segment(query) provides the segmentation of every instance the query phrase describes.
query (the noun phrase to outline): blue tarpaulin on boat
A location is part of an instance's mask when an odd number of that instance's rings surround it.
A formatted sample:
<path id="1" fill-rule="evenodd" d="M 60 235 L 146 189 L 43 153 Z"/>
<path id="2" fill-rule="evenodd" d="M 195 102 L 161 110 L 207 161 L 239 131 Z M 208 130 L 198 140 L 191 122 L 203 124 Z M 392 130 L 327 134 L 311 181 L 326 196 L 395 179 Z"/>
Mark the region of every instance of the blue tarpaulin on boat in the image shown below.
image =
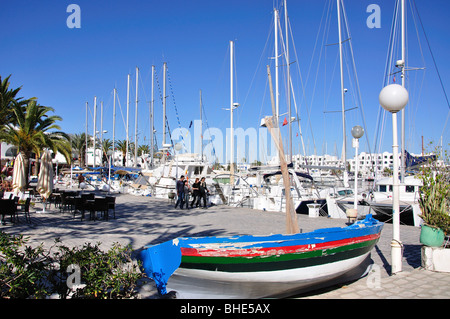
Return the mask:
<path id="1" fill-rule="evenodd" d="M 422 156 L 413 156 L 408 152 L 405 149 L 405 157 L 406 167 L 411 168 L 419 165 L 424 164 L 430 160 L 434 161 L 438 158 L 437 157 L 436 155 Z"/>

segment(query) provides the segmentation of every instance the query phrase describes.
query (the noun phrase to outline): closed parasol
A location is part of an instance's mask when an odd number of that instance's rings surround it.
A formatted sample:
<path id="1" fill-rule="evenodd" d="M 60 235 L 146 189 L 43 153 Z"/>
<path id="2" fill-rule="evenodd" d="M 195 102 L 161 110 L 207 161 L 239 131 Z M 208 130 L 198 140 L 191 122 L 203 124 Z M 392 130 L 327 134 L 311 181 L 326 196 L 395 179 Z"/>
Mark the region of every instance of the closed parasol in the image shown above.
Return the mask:
<path id="1" fill-rule="evenodd" d="M 13 172 L 13 181 L 12 183 L 15 196 L 16 195 L 20 192 L 24 190 L 23 189 L 26 185 L 25 167 L 24 160 L 22 153 L 21 154 L 20 151 L 15 160 Z"/>
<path id="2" fill-rule="evenodd" d="M 41 162 L 39 175 L 36 189 L 41 195 L 41 196 L 45 202 L 50 196 L 53 190 L 53 177 L 54 179 L 52 159 L 49 151 L 44 151 L 44 152 L 41 158 Z"/>

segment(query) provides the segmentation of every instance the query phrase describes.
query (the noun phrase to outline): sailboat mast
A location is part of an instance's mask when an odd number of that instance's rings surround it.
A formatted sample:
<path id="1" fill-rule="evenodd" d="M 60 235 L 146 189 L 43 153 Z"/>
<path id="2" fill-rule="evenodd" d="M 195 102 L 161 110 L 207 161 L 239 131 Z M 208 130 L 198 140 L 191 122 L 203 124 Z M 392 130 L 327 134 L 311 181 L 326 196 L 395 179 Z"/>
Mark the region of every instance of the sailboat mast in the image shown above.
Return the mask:
<path id="1" fill-rule="evenodd" d="M 129 165 L 128 164 L 128 158 L 129 140 L 129 116 L 130 98 L 130 74 L 128 74 L 127 81 L 127 107 L 126 126 L 126 143 L 125 162 L 125 166 Z"/>
<path id="2" fill-rule="evenodd" d="M 116 96 L 117 92 L 116 88 L 114 88 L 113 93 L 113 124 L 112 143 L 112 163 L 110 164 L 114 165 L 115 157 L 115 131 L 116 113 Z"/>
<path id="3" fill-rule="evenodd" d="M 100 161 L 101 167 L 103 164 L 103 145 L 103 101 L 101 101 L 101 112 L 100 135 L 100 151 L 101 149 L 100 156 Z"/>
<path id="4" fill-rule="evenodd" d="M 234 139 L 233 116 L 234 98 L 233 85 L 234 87 L 233 81 L 233 77 L 234 55 L 234 42 L 230 40 L 230 184 L 231 186 L 234 182 Z"/>
<path id="5" fill-rule="evenodd" d="M 201 162 L 203 162 L 203 130 L 202 113 L 202 91 L 201 88 L 199 93 L 200 103 L 200 146 Z"/>
<path id="6" fill-rule="evenodd" d="M 134 167 L 137 167 L 137 160 L 138 142 L 137 132 L 138 128 L 138 83 L 139 69 L 140 68 L 136 67 L 136 87 L 135 106 L 135 141 L 134 160 Z"/>
<path id="7" fill-rule="evenodd" d="M 97 106 L 97 98 L 95 95 L 94 100 L 94 116 L 93 133 L 93 154 L 94 156 L 93 167 L 96 167 L 96 124 Z"/>
<path id="8" fill-rule="evenodd" d="M 279 14 L 277 9 L 274 9 L 274 24 L 275 46 L 275 94 L 276 116 L 276 121 L 278 121 L 279 117 L 279 62 L 278 57 L 279 59 L 278 46 L 278 28 Z"/>
<path id="9" fill-rule="evenodd" d="M 150 128 L 151 129 L 150 136 L 150 158 L 151 156 L 150 163 L 151 167 L 153 167 L 154 146 L 154 85 L 155 71 L 155 67 L 156 66 L 152 65 L 152 85 L 151 98 L 150 123 L 151 121 Z"/>
<path id="10" fill-rule="evenodd" d="M 340 6 L 341 8 L 340 1 L 342 0 L 337 0 L 337 9 L 338 21 L 339 43 L 340 69 L 341 87 L 341 95 L 342 115 L 343 137 L 343 143 L 342 158 L 344 166 L 344 186 L 348 188 L 348 176 L 346 156 L 346 134 L 345 111 L 344 81 L 343 66 L 343 61 L 342 42 L 341 19 L 341 12 Z"/>
<path id="11" fill-rule="evenodd" d="M 85 166 L 88 167 L 88 151 L 87 153 L 88 147 L 88 102 L 86 102 L 86 120 L 85 137 Z"/>
<path id="12" fill-rule="evenodd" d="M 284 0 L 285 17 L 285 21 L 286 43 L 286 50 L 287 72 L 287 87 L 288 85 L 287 94 L 288 115 L 289 139 L 288 137 L 289 145 L 288 143 L 289 151 L 289 160 L 292 164 L 292 154 L 293 156 L 292 147 L 292 130 L 291 111 L 291 107 L 290 84 L 290 68 L 289 45 L 289 31 L 288 33 L 289 28 L 288 21 L 287 0 Z"/>
<path id="13" fill-rule="evenodd" d="M 406 12 L 405 7 L 406 5 L 405 0 L 401 0 L 401 15 L 402 15 L 401 19 L 402 29 L 401 33 L 402 51 L 402 58 L 403 64 L 402 62 L 401 72 L 402 86 L 405 87 L 405 81 L 406 53 Z M 403 183 L 405 176 L 405 135 L 405 107 L 401 111 L 401 161 L 400 178 L 400 182 Z"/>
<path id="14" fill-rule="evenodd" d="M 164 62 L 163 67 L 163 142 L 162 140 L 163 147 L 165 146 L 166 142 L 166 76 L 167 64 L 168 63 Z"/>

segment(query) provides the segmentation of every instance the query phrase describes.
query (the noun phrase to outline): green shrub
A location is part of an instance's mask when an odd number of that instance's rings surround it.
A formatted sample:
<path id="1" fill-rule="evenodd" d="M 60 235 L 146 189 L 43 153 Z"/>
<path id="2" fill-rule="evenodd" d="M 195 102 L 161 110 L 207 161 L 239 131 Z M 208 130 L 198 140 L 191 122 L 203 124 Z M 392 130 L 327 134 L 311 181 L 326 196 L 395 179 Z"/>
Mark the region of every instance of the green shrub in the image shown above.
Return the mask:
<path id="1" fill-rule="evenodd" d="M 104 252 L 99 248 L 100 243 L 93 245 L 88 243 L 80 248 L 69 248 L 65 246 L 59 246 L 59 252 L 55 254 L 58 260 L 61 270 L 59 273 L 63 277 L 56 281 L 62 283 L 66 283 L 69 274 L 65 271 L 69 265 L 78 265 L 80 268 L 80 283 L 83 287 L 75 289 L 72 298 L 94 298 L 111 299 L 132 298 L 136 296 L 136 283 L 144 275 L 140 272 L 138 264 L 132 262 L 130 247 L 122 247 L 117 243 L 108 251 Z M 71 290 L 68 286 L 63 284 L 59 286 L 59 293 L 62 298 L 66 298 Z"/>
<path id="2" fill-rule="evenodd" d="M 419 204 L 421 209 L 421 217 L 425 224 L 442 229 L 446 234 L 450 234 L 450 217 L 449 213 L 450 197 L 450 170 L 448 164 L 448 156 L 446 152 L 441 161 L 428 161 L 426 165 L 421 166 L 419 176 L 423 183 L 423 185 L 420 190 Z M 435 148 L 435 154 L 441 154 L 439 148 Z"/>
<path id="3" fill-rule="evenodd" d="M 109 251 L 101 251 L 100 243 L 93 245 L 87 242 L 80 248 L 76 247 L 70 248 L 64 245 L 57 239 L 52 247 L 48 251 L 44 250 L 42 244 L 36 247 L 26 246 L 28 239 L 21 235 L 13 236 L 0 232 L 0 298 L 45 298 L 58 293 L 60 298 L 99 298 L 108 299 L 135 298 L 137 294 L 137 281 L 145 276 L 140 272 L 139 265 L 131 259 L 131 250 L 129 246 L 123 247 L 116 242 Z M 79 269 L 80 286 L 70 288 L 67 282 L 71 274 L 67 272 L 68 265 L 77 265 Z M 53 254 L 51 249 L 57 249 Z"/>
<path id="4" fill-rule="evenodd" d="M 42 245 L 35 248 L 23 246 L 28 240 L 21 235 L 13 236 L 0 232 L 0 298 L 29 298 L 27 297 L 41 298 L 48 294 L 49 288 L 46 284 L 46 277 L 48 268 L 51 263 L 49 258 L 44 252 Z"/>

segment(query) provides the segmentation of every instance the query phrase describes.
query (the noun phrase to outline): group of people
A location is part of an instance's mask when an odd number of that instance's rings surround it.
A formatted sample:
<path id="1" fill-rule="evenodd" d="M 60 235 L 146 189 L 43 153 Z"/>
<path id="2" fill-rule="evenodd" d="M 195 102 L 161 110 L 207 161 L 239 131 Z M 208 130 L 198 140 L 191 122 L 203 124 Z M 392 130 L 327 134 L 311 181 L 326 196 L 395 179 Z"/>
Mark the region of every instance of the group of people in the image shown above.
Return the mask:
<path id="1" fill-rule="evenodd" d="M 194 183 L 190 186 L 189 182 L 186 180 L 184 175 L 182 175 L 176 184 L 177 198 L 175 209 L 179 205 L 182 210 L 184 205 L 186 205 L 186 209 L 193 208 L 195 203 L 195 207 L 201 206 L 201 201 L 203 198 L 203 208 L 207 208 L 207 195 L 209 191 L 206 185 L 205 178 L 203 177 L 200 179 L 196 178 Z M 192 193 L 192 200 L 189 204 L 190 197 Z"/>

